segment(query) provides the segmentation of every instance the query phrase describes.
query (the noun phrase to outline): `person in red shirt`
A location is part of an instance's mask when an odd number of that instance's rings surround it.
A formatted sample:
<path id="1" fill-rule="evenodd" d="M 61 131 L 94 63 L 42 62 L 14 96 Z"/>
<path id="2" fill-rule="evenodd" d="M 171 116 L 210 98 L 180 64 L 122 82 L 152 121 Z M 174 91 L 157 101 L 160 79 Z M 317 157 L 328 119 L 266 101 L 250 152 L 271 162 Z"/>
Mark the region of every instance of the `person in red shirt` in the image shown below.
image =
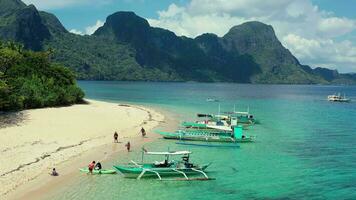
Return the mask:
<path id="1" fill-rule="evenodd" d="M 93 162 L 88 165 L 89 173 L 92 174 L 93 172 L 93 170 L 95 166 L 95 161 L 91 161 Z"/>

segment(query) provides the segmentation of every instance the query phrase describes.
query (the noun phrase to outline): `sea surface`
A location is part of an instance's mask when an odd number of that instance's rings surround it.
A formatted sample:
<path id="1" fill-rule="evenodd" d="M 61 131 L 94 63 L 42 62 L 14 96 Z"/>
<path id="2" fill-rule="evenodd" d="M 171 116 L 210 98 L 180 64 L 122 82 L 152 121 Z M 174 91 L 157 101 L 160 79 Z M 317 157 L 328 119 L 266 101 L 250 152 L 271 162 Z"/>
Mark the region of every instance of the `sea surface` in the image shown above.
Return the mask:
<path id="1" fill-rule="evenodd" d="M 162 108 L 174 114 L 181 121 L 195 119 L 196 113 L 219 113 L 219 106 L 221 111 L 231 111 L 235 109 L 241 111 L 249 110 L 261 123 L 246 130 L 245 134 L 257 136 L 256 143 L 243 144 L 237 149 L 181 146 L 172 141 L 160 139 L 144 147 L 152 151 L 179 150 L 193 150 L 191 161 L 199 163 L 213 163 L 208 169 L 208 175 L 217 179 L 210 181 L 159 181 L 151 179 L 138 181 L 124 178 L 120 175 L 94 176 L 83 176 L 51 195 L 49 199 L 122 199 L 126 200 L 137 199 L 205 199 L 318 199 L 356 199 L 356 86 L 262 85 L 213 83 L 162 83 L 140 82 L 114 82 L 80 81 L 79 84 L 88 98 L 113 102 L 125 102 Z M 327 95 L 333 94 L 338 92 L 345 93 L 354 101 L 350 103 L 333 103 L 326 100 Z M 106 166 L 141 159 L 140 150 L 136 149 L 127 156 L 119 158 L 111 163 L 102 163 Z M 215 98 L 220 102 L 207 102 L 206 98 Z"/>

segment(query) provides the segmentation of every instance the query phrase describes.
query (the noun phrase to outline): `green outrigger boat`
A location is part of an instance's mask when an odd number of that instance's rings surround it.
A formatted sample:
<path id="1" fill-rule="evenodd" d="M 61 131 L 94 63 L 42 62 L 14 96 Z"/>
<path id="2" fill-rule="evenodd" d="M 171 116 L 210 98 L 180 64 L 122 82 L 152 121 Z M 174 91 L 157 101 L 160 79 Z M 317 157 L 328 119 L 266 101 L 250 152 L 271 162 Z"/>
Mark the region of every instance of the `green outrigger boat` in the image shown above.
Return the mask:
<path id="1" fill-rule="evenodd" d="M 238 126 L 242 126 L 245 130 L 249 126 L 253 125 L 258 122 L 258 121 L 254 119 L 253 115 L 250 114 L 249 111 L 245 112 L 238 112 L 234 111 L 232 112 L 223 112 L 223 114 L 216 114 L 218 115 L 212 114 L 197 114 L 198 119 L 199 118 L 204 118 L 204 120 L 198 120 L 194 122 L 184 122 L 180 125 L 186 129 L 206 129 L 207 131 L 210 129 L 214 129 L 226 131 L 233 131 L 233 127 Z"/>
<path id="2" fill-rule="evenodd" d="M 151 152 L 143 151 L 142 156 L 142 163 L 137 163 L 131 160 L 131 163 L 123 165 L 115 165 L 114 168 L 121 173 L 127 178 L 134 178 L 139 180 L 142 178 L 156 177 L 160 180 L 210 180 L 213 178 L 209 178 L 205 172 L 206 168 L 211 164 L 199 165 L 194 164 L 189 162 L 189 155 L 192 153 L 189 151 L 180 151 L 158 152 Z M 164 161 L 160 162 L 156 161 L 152 163 L 143 163 L 143 159 L 144 155 L 156 155 L 165 156 Z M 170 160 L 169 158 L 172 156 L 183 156 L 181 161 Z M 203 177 L 193 178 L 189 178 L 190 175 L 200 175 Z M 179 177 L 175 179 L 164 179 L 161 177 L 168 177 Z"/>
<path id="3" fill-rule="evenodd" d="M 199 121 L 198 122 L 198 123 L 203 124 L 221 126 L 235 126 L 239 125 L 248 126 L 253 125 L 258 122 L 255 120 L 254 116 L 247 111 L 248 112 L 238 112 L 234 111 L 232 112 L 224 112 L 221 114 L 197 114 L 197 117 L 201 118 L 205 118 L 205 120 Z"/>
<path id="4" fill-rule="evenodd" d="M 94 174 L 115 174 L 116 172 L 116 170 L 114 169 L 107 169 L 97 170 L 95 169 L 91 172 Z M 89 169 L 87 168 L 82 168 L 80 169 L 79 170 L 79 171 L 85 173 L 89 173 Z"/>
<path id="5" fill-rule="evenodd" d="M 238 125 L 240 126 L 237 126 L 233 127 L 233 131 L 210 128 L 212 129 L 185 129 L 179 130 L 175 132 L 167 132 L 157 131 L 155 132 L 163 136 L 163 138 L 167 139 L 182 140 L 194 141 L 217 142 L 242 143 L 245 142 L 252 142 L 254 141 L 254 137 L 242 135 L 242 126 Z"/>

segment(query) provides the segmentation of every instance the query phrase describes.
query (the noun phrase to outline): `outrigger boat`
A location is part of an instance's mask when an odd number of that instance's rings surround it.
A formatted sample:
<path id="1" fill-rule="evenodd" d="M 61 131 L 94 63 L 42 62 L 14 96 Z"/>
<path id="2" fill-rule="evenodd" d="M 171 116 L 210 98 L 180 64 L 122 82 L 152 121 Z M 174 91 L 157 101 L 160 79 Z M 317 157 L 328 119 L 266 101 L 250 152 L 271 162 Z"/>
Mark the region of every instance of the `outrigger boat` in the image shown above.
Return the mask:
<path id="1" fill-rule="evenodd" d="M 175 132 L 169 132 L 155 131 L 159 134 L 163 136 L 163 138 L 167 139 L 182 140 L 196 141 L 215 142 L 226 142 L 235 143 L 252 142 L 254 141 L 254 137 L 242 135 L 242 126 L 238 125 L 240 126 L 237 126 L 233 127 L 233 131 L 216 129 L 187 129 L 179 130 Z"/>
<path id="2" fill-rule="evenodd" d="M 236 126 L 241 125 L 244 127 L 248 126 L 253 125 L 257 122 L 251 114 L 250 115 L 249 111 L 246 112 L 234 111 L 232 112 L 223 112 L 221 115 L 220 112 L 217 115 L 213 114 L 197 114 L 198 119 L 199 118 L 206 118 L 203 120 L 199 120 L 195 122 L 184 122 L 183 121 L 182 126 L 186 128 L 197 128 L 199 129 L 206 128 L 223 129 L 232 131 L 232 127 Z"/>
<path id="3" fill-rule="evenodd" d="M 171 176 L 177 177 L 181 177 L 173 180 L 212 180 L 205 172 L 206 168 L 211 164 L 199 165 L 194 164 L 189 162 L 189 157 L 192 152 L 188 151 L 180 151 L 158 152 L 152 152 L 142 151 L 142 163 L 137 163 L 131 160 L 131 163 L 124 165 L 115 165 L 114 168 L 123 174 L 127 178 L 135 178 L 139 180 L 144 177 L 156 177 L 160 180 L 171 180 L 173 179 L 162 179 L 162 177 Z M 165 156 L 164 161 L 160 162 L 156 161 L 152 163 L 143 163 L 144 155 L 152 155 Z M 183 156 L 181 161 L 170 160 L 170 156 Z M 189 178 L 188 175 L 202 175 L 202 177 L 196 178 Z"/>
<path id="4" fill-rule="evenodd" d="M 225 116 L 226 114 L 227 116 L 226 120 L 232 125 L 244 124 L 245 125 L 252 125 L 256 123 L 257 121 L 255 120 L 253 115 L 249 113 L 249 111 L 244 112 L 240 111 L 235 111 L 231 112 L 224 112 Z"/>
<path id="5" fill-rule="evenodd" d="M 221 144 L 217 143 L 209 143 L 211 142 L 203 143 L 201 142 L 197 143 L 193 143 L 185 141 L 178 141 L 180 142 L 176 142 L 176 144 L 181 145 L 189 146 L 204 147 L 221 148 L 240 148 L 240 145 L 237 143 L 225 143 Z"/>
<path id="6" fill-rule="evenodd" d="M 334 94 L 335 95 L 330 95 L 327 97 L 328 101 L 337 102 L 350 102 L 350 99 L 346 98 L 346 97 L 345 93 L 344 96 L 341 96 L 340 92 L 338 95 Z"/>
<path id="7" fill-rule="evenodd" d="M 92 174 L 115 174 L 116 172 L 116 170 L 112 169 L 104 169 L 100 170 L 94 169 L 92 172 Z M 81 172 L 86 173 L 90 173 L 89 169 L 87 168 L 82 168 L 78 170 Z"/>
<path id="8" fill-rule="evenodd" d="M 219 102 L 219 100 L 214 98 L 207 98 L 206 101 L 209 102 Z"/>
<path id="9" fill-rule="evenodd" d="M 185 129 L 190 129 L 188 130 L 197 129 L 204 130 L 208 132 L 209 131 L 230 131 L 231 133 L 232 129 L 231 126 L 228 125 L 221 122 L 221 124 L 217 123 L 213 123 L 207 122 L 208 123 L 194 122 L 184 122 L 180 125 Z"/>

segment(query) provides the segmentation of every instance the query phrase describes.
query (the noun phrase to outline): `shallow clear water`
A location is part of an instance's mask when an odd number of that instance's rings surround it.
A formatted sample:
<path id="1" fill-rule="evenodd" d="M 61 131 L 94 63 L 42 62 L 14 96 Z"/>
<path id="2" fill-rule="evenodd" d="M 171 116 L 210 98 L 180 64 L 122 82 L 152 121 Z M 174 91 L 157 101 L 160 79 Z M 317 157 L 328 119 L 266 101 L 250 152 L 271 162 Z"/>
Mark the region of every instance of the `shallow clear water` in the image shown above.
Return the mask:
<path id="1" fill-rule="evenodd" d="M 59 189 L 58 193 L 51 195 L 57 199 L 215 199 L 356 199 L 356 87 L 346 86 L 311 86 L 227 84 L 187 83 L 96 82 L 78 82 L 85 91 L 88 98 L 117 102 L 126 102 L 158 106 L 177 114 L 179 120 L 194 119 L 195 114 L 199 112 L 218 112 L 219 103 L 222 110 L 232 110 L 235 104 L 237 110 L 246 110 L 248 106 L 251 112 L 262 123 L 249 129 L 248 134 L 257 136 L 257 143 L 242 144 L 240 149 L 225 149 L 179 146 L 173 141 L 159 140 L 145 146 L 151 150 L 164 150 L 168 148 L 177 150 L 188 149 L 193 151 L 192 160 L 201 163 L 214 162 L 210 167 L 209 175 L 216 181 L 192 182 L 161 182 L 154 180 L 144 180 L 138 181 L 123 178 L 119 175 L 111 176 L 83 176 L 67 187 Z M 326 96 L 336 92 L 344 92 L 350 97 L 355 99 L 354 103 L 331 103 L 325 100 Z M 119 159 L 121 161 L 128 161 L 132 159 L 140 159 L 140 152 L 137 150 L 132 153 Z M 217 98 L 220 102 L 206 102 L 208 97 Z M 104 164 L 111 165 L 118 161 Z"/>

